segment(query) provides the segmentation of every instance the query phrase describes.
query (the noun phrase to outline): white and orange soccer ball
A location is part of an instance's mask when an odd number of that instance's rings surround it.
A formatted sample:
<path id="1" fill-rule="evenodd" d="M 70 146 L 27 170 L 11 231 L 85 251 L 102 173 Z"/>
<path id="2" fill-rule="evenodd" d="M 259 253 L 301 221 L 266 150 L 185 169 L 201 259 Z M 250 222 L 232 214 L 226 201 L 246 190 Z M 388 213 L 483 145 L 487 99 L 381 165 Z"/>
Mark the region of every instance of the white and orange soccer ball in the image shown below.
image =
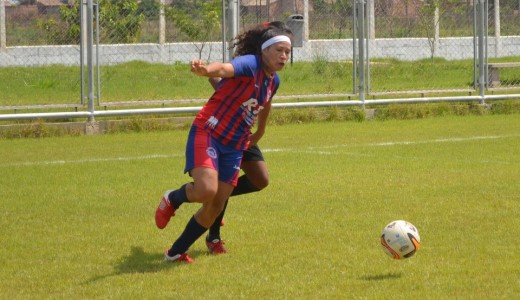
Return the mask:
<path id="1" fill-rule="evenodd" d="M 402 220 L 397 220 L 389 223 L 383 230 L 381 237 L 381 242 L 384 252 L 391 257 L 395 259 L 403 259 L 411 257 L 416 253 L 420 246 L 420 236 L 416 227 L 409 222 Z"/>

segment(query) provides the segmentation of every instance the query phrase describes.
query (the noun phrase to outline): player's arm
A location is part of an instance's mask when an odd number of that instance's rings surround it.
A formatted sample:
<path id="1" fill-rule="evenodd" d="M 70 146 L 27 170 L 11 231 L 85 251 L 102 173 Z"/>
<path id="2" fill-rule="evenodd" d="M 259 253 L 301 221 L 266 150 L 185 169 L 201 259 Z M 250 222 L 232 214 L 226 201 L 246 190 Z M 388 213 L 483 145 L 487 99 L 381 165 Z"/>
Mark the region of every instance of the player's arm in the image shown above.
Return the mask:
<path id="1" fill-rule="evenodd" d="M 209 83 L 210 83 L 214 90 L 216 90 L 219 82 L 220 82 L 222 78 L 218 77 L 212 77 L 208 78 Z"/>
<path id="2" fill-rule="evenodd" d="M 249 146 L 252 146 L 258 143 L 258 142 L 262 137 L 264 135 L 267 123 L 268 118 L 271 108 L 271 102 L 270 100 L 260 112 L 259 111 L 257 122 L 257 129 L 250 137 L 250 141 Z"/>
<path id="3" fill-rule="evenodd" d="M 226 63 L 216 62 L 208 64 L 205 63 L 201 60 L 192 60 L 191 65 L 191 71 L 199 76 L 214 77 L 229 78 L 234 76 L 235 72 L 233 65 L 230 63 Z"/>

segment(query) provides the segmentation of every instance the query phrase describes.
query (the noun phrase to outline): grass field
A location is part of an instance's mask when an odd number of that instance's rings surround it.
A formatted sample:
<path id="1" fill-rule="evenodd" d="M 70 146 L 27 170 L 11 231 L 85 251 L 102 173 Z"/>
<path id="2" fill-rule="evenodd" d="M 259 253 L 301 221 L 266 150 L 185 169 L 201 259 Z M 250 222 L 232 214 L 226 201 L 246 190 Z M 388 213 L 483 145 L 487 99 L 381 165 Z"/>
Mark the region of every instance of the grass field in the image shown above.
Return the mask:
<path id="1" fill-rule="evenodd" d="M 124 101 L 196 99 L 206 99 L 213 92 L 206 78 L 198 77 L 191 73 L 187 64 L 164 65 L 135 61 L 111 66 L 102 66 L 100 72 L 100 103 Z M 467 95 L 467 90 L 473 89 L 473 60 L 451 60 L 437 59 L 433 61 L 429 59 L 418 61 L 402 61 L 386 59 L 372 62 L 370 77 L 370 92 L 381 92 L 417 91 L 416 97 L 426 90 L 450 90 L 459 89 L 464 90 L 454 95 Z M 0 106 L 18 106 L 56 104 L 81 104 L 80 67 L 54 65 L 43 67 L 0 67 L 0 77 L 3 81 L 0 85 Z M 282 84 L 276 96 L 285 96 L 323 94 L 353 93 L 353 81 L 352 62 L 329 62 L 317 56 L 313 62 L 297 62 L 286 67 L 279 73 Z M 499 93 L 518 93 L 520 82 L 518 70 L 514 68 L 507 68 L 501 71 L 502 86 L 516 88 L 509 91 L 504 90 Z M 518 61 L 520 57 L 504 57 L 496 61 L 511 62 Z M 185 102 L 170 105 L 187 106 Z M 89 94 L 85 85 L 85 94 Z"/>
<path id="2" fill-rule="evenodd" d="M 353 122 L 321 122 L 270 126 L 261 144 L 270 170 L 271 183 L 264 191 L 231 199 L 222 233 L 229 253 L 219 256 L 209 256 L 201 239 L 188 251 L 195 261 L 192 265 L 163 262 L 163 252 L 178 235 L 199 204 L 184 204 L 165 230 L 155 229 L 153 215 L 162 192 L 188 181 L 189 177 L 182 173 L 187 130 L 36 139 L 0 140 L 0 216 L 0 299 L 81 299 L 85 298 L 148 299 L 412 299 L 515 299 L 520 293 L 520 119 L 518 114 L 476 116 L 450 116 L 426 119 Z M 384 255 L 378 239 L 384 226 L 394 219 L 405 219 L 415 224 L 420 232 L 422 245 L 418 253 L 408 260 L 396 261 Z"/>

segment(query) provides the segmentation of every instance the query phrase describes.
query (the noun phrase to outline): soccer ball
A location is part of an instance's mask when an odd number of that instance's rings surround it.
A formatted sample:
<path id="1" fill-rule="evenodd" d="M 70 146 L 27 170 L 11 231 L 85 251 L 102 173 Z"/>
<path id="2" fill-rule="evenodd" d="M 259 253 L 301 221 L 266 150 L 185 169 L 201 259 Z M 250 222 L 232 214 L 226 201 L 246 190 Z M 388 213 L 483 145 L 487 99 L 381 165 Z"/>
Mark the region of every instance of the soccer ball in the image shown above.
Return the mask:
<path id="1" fill-rule="evenodd" d="M 408 258 L 414 255 L 420 246 L 420 237 L 417 228 L 412 224 L 403 220 L 395 220 L 386 225 L 382 233 L 381 242 L 384 252 L 395 259 L 401 259 Z"/>

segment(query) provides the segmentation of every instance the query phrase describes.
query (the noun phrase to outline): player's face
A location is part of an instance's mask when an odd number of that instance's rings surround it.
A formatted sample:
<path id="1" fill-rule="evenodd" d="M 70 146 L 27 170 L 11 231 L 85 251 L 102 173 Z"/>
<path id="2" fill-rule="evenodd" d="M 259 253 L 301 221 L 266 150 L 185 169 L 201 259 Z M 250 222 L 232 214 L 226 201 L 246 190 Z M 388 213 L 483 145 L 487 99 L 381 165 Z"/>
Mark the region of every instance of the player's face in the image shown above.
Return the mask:
<path id="1" fill-rule="evenodd" d="M 289 59 L 291 52 L 291 44 L 287 42 L 278 42 L 268 47 L 262 51 L 262 56 L 264 64 L 264 69 L 269 75 L 275 72 L 282 70 L 287 63 Z"/>

